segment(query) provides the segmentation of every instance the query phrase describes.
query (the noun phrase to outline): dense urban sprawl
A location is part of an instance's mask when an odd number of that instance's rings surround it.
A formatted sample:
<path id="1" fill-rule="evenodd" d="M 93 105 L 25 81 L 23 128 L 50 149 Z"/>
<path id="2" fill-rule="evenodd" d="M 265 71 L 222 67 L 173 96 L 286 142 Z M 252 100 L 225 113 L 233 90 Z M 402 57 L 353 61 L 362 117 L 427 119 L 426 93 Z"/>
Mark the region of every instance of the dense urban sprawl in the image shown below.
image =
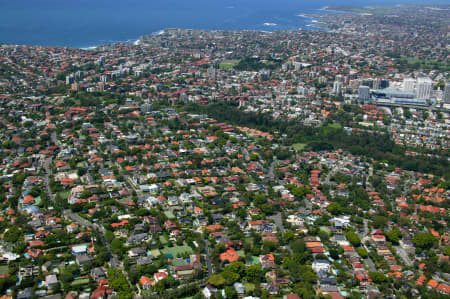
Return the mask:
<path id="1" fill-rule="evenodd" d="M 143 36 L 138 44 L 110 44 L 89 50 L 0 44 L 0 292 L 4 298 L 197 298 L 448 298 L 450 291 L 449 195 L 450 191 L 450 103 L 448 35 L 450 6 L 400 6 L 366 8 L 330 7 L 327 14 L 302 16 L 316 20 L 317 31 L 208 31 L 184 29 L 166 29 L 163 34 Z"/>

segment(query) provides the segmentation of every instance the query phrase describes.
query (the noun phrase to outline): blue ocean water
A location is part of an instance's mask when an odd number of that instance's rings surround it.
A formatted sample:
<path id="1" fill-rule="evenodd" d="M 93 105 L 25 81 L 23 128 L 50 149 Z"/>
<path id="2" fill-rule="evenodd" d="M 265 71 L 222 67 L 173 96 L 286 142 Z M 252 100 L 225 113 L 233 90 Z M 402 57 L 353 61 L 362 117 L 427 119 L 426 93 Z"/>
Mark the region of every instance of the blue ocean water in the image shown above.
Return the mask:
<path id="1" fill-rule="evenodd" d="M 133 42 L 143 35 L 153 33 L 166 28 L 186 28 L 211 30 L 215 29 L 234 30 L 243 29 L 264 30 L 268 31 L 300 28 L 309 29 L 310 19 L 299 17 L 301 13 L 318 13 L 320 8 L 329 5 L 356 5 L 360 6 L 377 5 L 389 5 L 419 3 L 430 5 L 430 1 L 422 0 L 259 0 L 168 0 L 160 1 L 146 0 L 0 0 L 0 43 L 53 46 L 88 47 L 117 42 Z M 450 0 L 432 0 L 433 4 L 450 4 Z"/>

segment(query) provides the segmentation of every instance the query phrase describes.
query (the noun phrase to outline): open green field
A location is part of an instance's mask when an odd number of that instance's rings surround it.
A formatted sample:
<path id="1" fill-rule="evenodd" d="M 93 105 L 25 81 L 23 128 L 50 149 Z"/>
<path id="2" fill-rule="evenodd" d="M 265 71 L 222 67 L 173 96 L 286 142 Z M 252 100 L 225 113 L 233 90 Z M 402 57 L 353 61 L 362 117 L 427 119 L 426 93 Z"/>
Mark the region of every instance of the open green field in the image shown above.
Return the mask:
<path id="1" fill-rule="evenodd" d="M 176 257 L 179 255 L 186 254 L 184 253 L 192 254 L 193 252 L 192 248 L 186 245 L 181 245 L 183 246 L 168 247 L 164 247 L 161 251 L 164 255 L 169 254 L 170 254 L 174 257 Z"/>
<path id="2" fill-rule="evenodd" d="M 239 61 L 237 60 L 227 60 L 225 61 L 220 64 L 219 63 L 219 67 L 221 70 L 225 70 L 233 68 Z"/>
<path id="3" fill-rule="evenodd" d="M 334 131 L 339 130 L 342 128 L 341 124 L 336 122 L 335 123 L 329 124 L 325 126 L 323 126 L 319 129 L 323 130 L 324 133 L 327 134 Z"/>
<path id="4" fill-rule="evenodd" d="M 330 123 L 327 127 L 335 129 L 341 129 L 342 127 L 340 123 L 334 122 L 336 123 L 331 124 Z"/>
<path id="5" fill-rule="evenodd" d="M 303 150 L 307 144 L 305 143 L 296 143 L 292 145 L 292 148 L 295 150 Z"/>

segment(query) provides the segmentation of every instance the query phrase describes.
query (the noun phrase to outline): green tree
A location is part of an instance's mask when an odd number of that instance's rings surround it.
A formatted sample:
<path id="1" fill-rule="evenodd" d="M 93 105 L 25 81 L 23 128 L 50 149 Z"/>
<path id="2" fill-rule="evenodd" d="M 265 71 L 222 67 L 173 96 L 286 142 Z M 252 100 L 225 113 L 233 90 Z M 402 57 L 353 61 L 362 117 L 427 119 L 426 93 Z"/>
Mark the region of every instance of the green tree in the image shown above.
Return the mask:
<path id="1" fill-rule="evenodd" d="M 119 239 L 114 239 L 111 243 L 111 249 L 115 254 L 122 255 L 123 251 L 124 251 L 123 242 Z"/>
<path id="2" fill-rule="evenodd" d="M 357 251 L 357 252 L 361 257 L 362 258 L 364 259 L 368 257 L 368 253 L 367 250 L 361 247 L 362 248 L 358 248 Z"/>
<path id="3" fill-rule="evenodd" d="M 345 233 L 345 236 L 350 243 L 355 247 L 357 247 L 361 245 L 361 241 L 358 235 L 353 231 L 349 231 Z"/>
<path id="4" fill-rule="evenodd" d="M 226 286 L 224 290 L 225 290 L 225 294 L 227 299 L 229 298 L 232 299 L 237 299 L 238 297 L 236 290 L 235 291 L 234 287 L 230 286 Z"/>
<path id="5" fill-rule="evenodd" d="M 373 282 L 377 284 L 379 284 L 384 282 L 388 279 L 387 278 L 383 273 L 379 272 L 369 272 L 369 275 Z"/>
<path id="6" fill-rule="evenodd" d="M 221 273 L 221 275 L 225 280 L 225 284 L 227 285 L 231 285 L 236 282 L 240 279 L 240 275 L 238 273 L 230 271 L 225 271 Z"/>
<path id="7" fill-rule="evenodd" d="M 219 274 L 214 274 L 216 275 L 212 275 L 208 280 L 208 283 L 214 286 L 219 287 L 223 286 L 225 284 L 225 280 L 223 276 Z"/>
<path id="8" fill-rule="evenodd" d="M 384 216 L 379 215 L 375 216 L 373 220 L 372 225 L 377 228 L 381 228 L 382 229 L 386 224 L 388 220 L 385 216 Z"/>
<path id="9" fill-rule="evenodd" d="M 327 206 L 327 211 L 332 214 L 335 215 L 337 215 L 341 213 L 343 209 L 342 206 L 338 203 L 334 202 Z"/>
<path id="10" fill-rule="evenodd" d="M 113 232 L 109 230 L 106 230 L 105 237 L 107 241 L 111 243 L 114 239 L 115 237 Z"/>
<path id="11" fill-rule="evenodd" d="M 450 256 L 450 246 L 448 246 L 444 248 L 443 252 L 446 256 Z"/>
<path id="12" fill-rule="evenodd" d="M 163 294 L 165 291 L 166 290 L 165 285 L 163 280 L 161 280 L 156 283 L 155 284 L 152 288 L 153 291 L 158 293 L 159 294 Z"/>
<path id="13" fill-rule="evenodd" d="M 386 232 L 386 236 L 388 240 L 394 244 L 398 244 L 401 238 L 402 238 L 402 234 L 400 230 L 396 228 L 390 231 Z"/>
<path id="14" fill-rule="evenodd" d="M 248 267 L 245 271 L 245 278 L 248 282 L 252 282 L 256 283 L 260 282 L 261 278 L 263 273 L 260 265 L 255 265 Z"/>
<path id="15" fill-rule="evenodd" d="M 431 233 L 427 232 L 423 232 L 416 234 L 413 238 L 413 243 L 417 246 L 423 249 L 431 248 L 437 241 L 437 240 Z"/>

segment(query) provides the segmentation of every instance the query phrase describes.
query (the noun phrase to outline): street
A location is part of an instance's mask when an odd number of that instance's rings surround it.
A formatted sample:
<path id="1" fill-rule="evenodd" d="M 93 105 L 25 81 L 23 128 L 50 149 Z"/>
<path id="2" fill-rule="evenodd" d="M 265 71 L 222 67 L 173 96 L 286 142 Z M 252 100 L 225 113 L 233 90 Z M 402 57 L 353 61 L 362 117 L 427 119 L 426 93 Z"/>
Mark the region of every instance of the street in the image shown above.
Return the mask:
<path id="1" fill-rule="evenodd" d="M 212 265 L 210 259 L 209 247 L 208 242 L 207 240 L 204 240 L 205 250 L 205 257 L 207 268 L 208 276 L 211 276 L 213 273 Z"/>
<path id="2" fill-rule="evenodd" d="M 413 266 L 414 264 L 409 257 L 406 251 L 400 246 L 394 246 L 395 249 L 397 253 L 402 259 L 404 263 L 408 266 Z"/>

